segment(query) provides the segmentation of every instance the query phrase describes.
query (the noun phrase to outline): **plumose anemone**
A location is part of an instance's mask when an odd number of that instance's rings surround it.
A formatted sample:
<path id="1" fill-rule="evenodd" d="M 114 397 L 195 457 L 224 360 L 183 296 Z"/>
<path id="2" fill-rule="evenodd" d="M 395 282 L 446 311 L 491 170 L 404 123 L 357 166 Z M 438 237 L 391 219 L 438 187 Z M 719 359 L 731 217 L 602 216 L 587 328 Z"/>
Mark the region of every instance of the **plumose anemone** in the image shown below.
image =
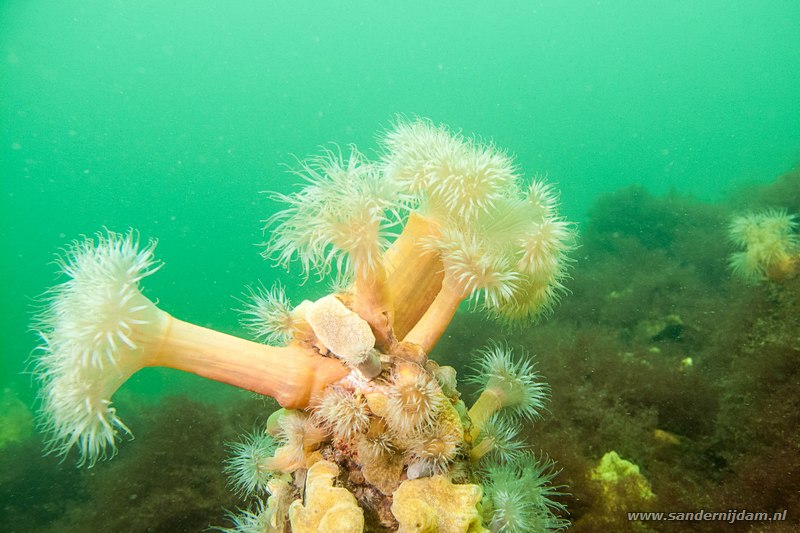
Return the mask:
<path id="1" fill-rule="evenodd" d="M 736 275 L 749 282 L 765 280 L 779 281 L 793 277 L 800 271 L 800 240 L 796 231 L 798 226 L 797 217 L 784 210 L 771 209 L 763 212 L 745 214 L 734 219 L 729 226 L 729 236 L 731 241 L 742 250 L 730 255 L 729 265 Z"/>
<path id="2" fill-rule="evenodd" d="M 292 306 L 281 287 L 248 289 L 242 322 L 256 339 L 278 346 L 249 341 L 177 320 L 140 292 L 140 282 L 160 268 L 153 256 L 155 242 L 140 246 L 136 233 L 105 233 L 73 243 L 58 263 L 67 280 L 50 290 L 35 323 L 43 341 L 35 364 L 41 391 L 41 417 L 53 450 L 63 454 L 77 447 L 80 463 L 91 464 L 114 453 L 117 434 L 129 432 L 112 407 L 111 396 L 134 373 L 145 366 L 164 366 L 183 370 L 276 398 L 283 408 L 239 442 L 228 443 L 231 456 L 224 468 L 235 492 L 255 498 L 250 509 L 231 515 L 233 526 L 222 531 L 298 532 L 383 530 L 459 532 L 496 531 L 557 531 L 567 526 L 552 463 L 531 453 L 520 429 L 543 415 L 549 390 L 527 352 L 512 349 L 512 343 L 494 342 L 477 351 L 474 382 L 481 392 L 469 409 L 458 392 L 456 369 L 438 365 L 430 356 L 462 303 L 467 301 L 504 325 L 529 324 L 550 310 L 564 290 L 575 227 L 559 216 L 556 190 L 541 179 L 525 180 L 510 155 L 490 143 L 467 137 L 423 119 L 399 120 L 379 140 L 383 151 L 373 162 L 356 149 L 327 149 L 297 166 L 304 185 L 294 193 L 270 195 L 285 207 L 266 221 L 270 233 L 262 255 L 285 267 L 298 262 L 306 277 L 312 272 L 341 279 L 333 293 Z"/>
<path id="3" fill-rule="evenodd" d="M 334 360 L 311 354 L 294 346 L 272 347 L 238 338 L 178 320 L 159 308 L 139 290 L 139 282 L 160 268 L 153 256 L 155 241 L 140 249 L 135 233 L 120 234 L 107 232 L 74 243 L 57 262 L 67 280 L 47 292 L 44 305 L 34 321 L 42 341 L 36 363 L 36 373 L 40 381 L 41 419 L 50 436 L 49 447 L 61 455 L 75 447 L 80 451 L 79 462 L 91 464 L 115 452 L 115 440 L 119 432 L 131 433 L 112 407 L 111 398 L 118 388 L 137 371 L 147 366 L 165 366 L 190 372 L 276 398 L 283 406 L 306 407 L 314 394 L 346 374 L 346 369 Z"/>

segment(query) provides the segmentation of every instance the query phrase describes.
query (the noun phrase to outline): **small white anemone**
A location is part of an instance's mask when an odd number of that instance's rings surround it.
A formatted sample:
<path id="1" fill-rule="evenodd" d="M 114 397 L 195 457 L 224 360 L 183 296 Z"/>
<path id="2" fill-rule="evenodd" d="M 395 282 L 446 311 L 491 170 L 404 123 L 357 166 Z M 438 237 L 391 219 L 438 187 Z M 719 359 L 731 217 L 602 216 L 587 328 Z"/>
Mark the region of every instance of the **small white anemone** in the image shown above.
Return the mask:
<path id="1" fill-rule="evenodd" d="M 370 423 L 369 411 L 366 401 L 363 396 L 340 387 L 330 387 L 321 397 L 315 409 L 314 416 L 323 426 L 327 428 L 338 438 L 348 440 L 359 434 L 366 432 Z"/>
<path id="2" fill-rule="evenodd" d="M 406 452 L 409 462 L 409 478 L 427 476 L 446 473 L 450 464 L 457 456 L 463 441 L 463 436 L 453 432 L 452 428 L 445 425 L 436 424 L 431 428 L 427 428 L 423 431 L 414 434 L 410 440 L 410 444 Z"/>
<path id="3" fill-rule="evenodd" d="M 480 420 L 480 428 L 498 408 L 507 408 L 509 412 L 526 420 L 532 420 L 540 417 L 549 394 L 549 386 L 540 380 L 540 376 L 535 370 L 535 364 L 525 356 L 515 359 L 509 346 L 495 342 L 480 352 L 481 357 L 474 376 L 469 377 L 469 382 L 483 386 L 482 398 L 491 398 L 493 402 L 485 404 L 492 409 L 473 408 L 469 411 L 473 421 Z M 476 405 L 481 403 L 480 398 Z"/>
<path id="4" fill-rule="evenodd" d="M 242 325 L 258 339 L 270 344 L 279 345 L 285 345 L 292 339 L 297 329 L 298 319 L 293 313 L 293 308 L 282 286 L 276 282 L 269 291 L 261 284 L 254 288 L 247 286 L 246 300 L 242 300 L 245 307 L 239 311 L 243 316 L 241 321 Z"/>
<path id="5" fill-rule="evenodd" d="M 318 426 L 313 418 L 304 412 L 297 410 L 285 410 L 278 420 L 275 434 L 276 438 L 282 443 L 298 449 L 300 455 L 318 448 L 320 444 L 328 439 L 328 432 L 323 428 Z"/>
<path id="6" fill-rule="evenodd" d="M 529 452 L 517 456 L 513 461 L 498 461 L 487 465 L 483 471 L 485 500 L 485 510 L 489 518 L 489 526 L 491 530 L 511 533 L 546 532 L 560 531 L 568 527 L 571 523 L 557 515 L 566 512 L 565 506 L 554 498 L 562 495 L 561 486 L 555 486 L 551 483 L 558 473 L 554 468 L 554 463 L 545 457 L 539 458 Z"/>
<path id="7" fill-rule="evenodd" d="M 771 209 L 760 213 L 750 213 L 740 216 L 733 220 L 729 227 L 729 238 L 737 246 L 744 249 L 731 255 L 728 263 L 735 274 L 748 281 L 756 281 L 767 278 L 776 279 L 796 273 L 798 260 L 800 262 L 800 241 L 796 232 L 798 224 L 796 216 L 788 214 L 786 210 Z"/>
<path id="8" fill-rule="evenodd" d="M 374 419 L 376 426 L 379 430 L 374 432 L 371 427 L 368 433 L 359 439 L 357 447 L 358 457 L 361 464 L 373 464 L 387 461 L 397 450 L 397 446 L 392 440 L 392 435 L 388 432 L 384 422 L 380 419 Z"/>
<path id="9" fill-rule="evenodd" d="M 435 378 L 427 373 L 421 366 L 411 363 L 398 363 L 394 368 L 388 393 L 387 412 L 386 420 L 390 429 L 401 435 L 406 435 L 418 432 L 424 427 L 432 423 L 437 413 L 441 408 L 446 400 Z"/>
<path id="10" fill-rule="evenodd" d="M 226 461 L 224 470 L 229 476 L 229 481 L 237 493 L 246 496 L 267 492 L 267 483 L 274 477 L 275 473 L 266 467 L 266 463 L 276 450 L 276 444 L 272 437 L 263 430 L 256 430 L 243 436 L 241 441 L 226 444 L 230 451 L 230 457 Z"/>
<path id="11" fill-rule="evenodd" d="M 380 267 L 381 255 L 388 245 L 392 227 L 399 222 L 403 199 L 397 183 L 385 178 L 377 167 L 351 146 L 349 155 L 346 159 L 340 151 L 326 150 L 322 155 L 304 160 L 297 173 L 308 183 L 301 191 L 287 195 L 273 193 L 272 198 L 288 206 L 267 220 L 266 227 L 273 231 L 263 256 L 275 259 L 279 264 L 286 266 L 294 259 L 298 259 L 307 275 L 313 268 L 323 277 L 328 274 L 332 266 L 351 272 L 370 272 Z"/>

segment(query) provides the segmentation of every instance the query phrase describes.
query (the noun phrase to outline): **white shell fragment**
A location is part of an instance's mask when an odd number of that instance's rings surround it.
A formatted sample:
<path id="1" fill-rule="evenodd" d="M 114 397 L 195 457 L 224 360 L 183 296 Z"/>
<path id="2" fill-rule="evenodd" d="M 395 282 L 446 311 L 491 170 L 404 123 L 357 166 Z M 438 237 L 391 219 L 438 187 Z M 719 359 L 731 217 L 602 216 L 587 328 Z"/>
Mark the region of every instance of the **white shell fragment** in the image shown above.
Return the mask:
<path id="1" fill-rule="evenodd" d="M 330 351 L 338 357 L 351 364 L 358 365 L 366 361 L 370 356 L 375 343 L 375 338 L 368 323 L 348 308 L 333 295 L 329 295 L 308 306 L 305 317 L 320 342 Z"/>

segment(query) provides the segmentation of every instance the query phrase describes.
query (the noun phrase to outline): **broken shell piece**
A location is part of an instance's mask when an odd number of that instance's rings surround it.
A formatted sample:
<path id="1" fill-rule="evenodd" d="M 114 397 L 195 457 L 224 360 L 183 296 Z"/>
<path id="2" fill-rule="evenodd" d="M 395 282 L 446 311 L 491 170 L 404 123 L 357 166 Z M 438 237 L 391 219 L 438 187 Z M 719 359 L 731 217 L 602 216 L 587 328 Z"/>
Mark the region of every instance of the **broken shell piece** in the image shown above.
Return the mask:
<path id="1" fill-rule="evenodd" d="M 338 466 L 334 463 L 327 461 L 318 461 L 308 470 L 305 488 L 305 506 L 302 499 L 295 500 L 289 507 L 289 515 L 292 531 L 296 533 L 316 533 L 322 531 L 335 531 L 343 533 L 362 533 L 364 526 L 363 512 L 360 508 L 354 496 L 345 488 L 333 486 L 333 482 L 339 471 Z"/>
<path id="2" fill-rule="evenodd" d="M 374 349 L 375 337 L 368 323 L 355 313 L 349 309 L 333 295 L 329 295 L 306 307 L 305 317 L 317 338 L 328 350 L 341 359 L 357 368 L 370 380 L 381 372 L 380 353 Z"/>
<path id="3" fill-rule="evenodd" d="M 297 341 L 302 342 L 312 338 L 314 333 L 306 318 L 306 314 L 309 308 L 314 304 L 308 300 L 304 300 L 292 310 L 291 314 L 294 327 L 294 339 Z"/>

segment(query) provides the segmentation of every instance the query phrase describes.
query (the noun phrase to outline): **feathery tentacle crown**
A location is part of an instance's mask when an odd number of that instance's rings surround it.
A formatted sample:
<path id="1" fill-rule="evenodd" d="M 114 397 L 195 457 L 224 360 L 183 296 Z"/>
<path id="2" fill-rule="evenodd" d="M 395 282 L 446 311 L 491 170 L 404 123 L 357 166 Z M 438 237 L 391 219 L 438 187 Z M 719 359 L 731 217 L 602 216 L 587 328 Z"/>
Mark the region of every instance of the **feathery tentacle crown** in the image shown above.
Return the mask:
<path id="1" fill-rule="evenodd" d="M 532 452 L 526 452 L 509 461 L 497 461 L 486 466 L 483 473 L 486 480 L 484 503 L 486 507 L 484 512 L 489 518 L 489 526 L 491 530 L 512 533 L 525 533 L 533 531 L 551 532 L 560 531 L 569 526 L 569 521 L 559 518 L 556 513 L 565 513 L 565 506 L 553 498 L 563 494 L 560 487 L 550 484 L 557 474 L 552 461 L 544 457 L 538 459 Z"/>
<path id="2" fill-rule="evenodd" d="M 487 454 L 502 462 L 511 461 L 518 457 L 524 448 L 523 442 L 517 438 L 520 428 L 517 422 L 511 418 L 503 416 L 499 413 L 495 413 L 488 420 L 480 432 L 480 442 L 473 450 L 473 459 L 481 459 Z"/>
<path id="3" fill-rule="evenodd" d="M 306 180 L 307 184 L 301 191 L 287 195 L 274 193 L 272 198 L 289 206 L 267 220 L 267 227 L 272 229 L 272 236 L 264 252 L 265 257 L 272 257 L 285 267 L 293 259 L 298 259 L 307 275 L 314 268 L 322 277 L 328 274 L 333 264 L 339 272 L 356 273 L 368 273 L 380 266 L 382 252 L 388 245 L 391 227 L 399 221 L 399 212 L 402 206 L 400 191 L 396 183 L 386 179 L 377 167 L 351 146 L 349 155 L 346 159 L 340 151 L 326 150 L 322 155 L 302 161 L 301 168 L 296 173 Z"/>
<path id="4" fill-rule="evenodd" d="M 398 433 L 406 435 L 411 433 L 418 432 L 424 427 L 431 424 L 445 399 L 436 380 L 421 367 L 412 363 L 398 363 L 395 367 L 391 380 L 391 384 L 388 394 L 388 406 L 387 421 L 389 428 Z"/>
<path id="5" fill-rule="evenodd" d="M 499 400 L 502 406 L 508 409 L 509 413 L 529 421 L 539 418 L 545 408 L 544 404 L 549 394 L 549 386 L 544 382 L 540 380 L 540 376 L 535 370 L 535 365 L 523 353 L 523 357 L 515 359 L 509 346 L 502 344 L 495 343 L 480 352 L 481 358 L 475 375 L 469 378 L 470 382 L 484 386 L 484 391 L 491 391 Z"/>
<path id="6" fill-rule="evenodd" d="M 292 306 L 281 285 L 277 283 L 269 290 L 260 284 L 254 288 L 248 287 L 248 292 L 243 301 L 244 308 L 239 311 L 242 315 L 241 323 L 255 338 L 273 345 L 285 345 L 292 339 L 298 328 L 300 320 L 293 312 Z"/>
<path id="7" fill-rule="evenodd" d="M 301 191 L 287 195 L 275 194 L 271 197 L 289 206 L 266 221 L 273 232 L 264 254 L 285 266 L 293 259 L 298 259 L 306 273 L 315 268 L 324 277 L 334 264 L 340 273 L 370 272 L 381 265 L 381 255 L 391 238 L 390 229 L 401 220 L 404 212 L 413 208 L 441 226 L 441 235 L 426 244 L 441 255 L 448 276 L 466 296 L 481 304 L 495 317 L 508 324 L 530 321 L 549 310 L 557 300 L 567 276 L 568 254 L 574 247 L 574 227 L 558 215 L 555 190 L 539 178 L 525 184 L 510 156 L 493 145 L 454 133 L 425 119 L 400 121 L 380 140 L 385 152 L 378 164 L 371 163 L 352 146 L 348 158 L 330 149 L 303 162 L 298 172 L 308 183 Z"/>
<path id="8" fill-rule="evenodd" d="M 276 475 L 265 467 L 265 463 L 274 453 L 277 447 L 273 438 L 263 430 L 256 430 L 244 435 L 242 441 L 226 443 L 231 455 L 226 461 L 224 471 L 229 477 L 229 483 L 233 486 L 235 493 L 247 496 L 266 492 L 268 482 Z"/>
<path id="9" fill-rule="evenodd" d="M 370 424 L 369 411 L 363 397 L 345 389 L 337 387 L 331 387 L 325 392 L 316 408 L 314 417 L 320 421 L 320 425 L 327 428 L 338 438 L 348 440 L 358 434 L 366 432 Z"/>
<path id="10" fill-rule="evenodd" d="M 36 365 L 36 373 L 41 383 L 40 396 L 40 420 L 50 436 L 49 449 L 63 456 L 75 445 L 80 451 L 80 464 L 90 464 L 116 452 L 114 442 L 118 432 L 131 433 L 118 417 L 108 398 L 133 372 L 126 367 L 125 358 L 136 355 L 140 348 L 133 333 L 157 318 L 155 305 L 138 291 L 138 282 L 161 267 L 153 258 L 154 241 L 139 250 L 138 235 L 131 231 L 124 235 L 108 232 L 72 244 L 57 262 L 60 270 L 69 279 L 47 292 L 45 305 L 36 318 L 36 326 L 43 341 Z"/>
<path id="11" fill-rule="evenodd" d="M 525 186 L 511 158 L 491 144 L 487 144 L 452 133 L 444 126 L 435 126 L 428 120 L 400 122 L 382 139 L 386 152 L 382 164 L 385 173 L 403 186 L 404 191 L 414 196 L 420 211 L 441 225 L 441 235 L 427 244 L 442 255 L 446 272 L 457 287 L 497 318 L 509 324 L 528 321 L 549 310 L 562 290 L 568 262 L 567 254 L 574 246 L 574 227 L 558 215 L 556 195 L 552 187 L 537 178 Z"/>

